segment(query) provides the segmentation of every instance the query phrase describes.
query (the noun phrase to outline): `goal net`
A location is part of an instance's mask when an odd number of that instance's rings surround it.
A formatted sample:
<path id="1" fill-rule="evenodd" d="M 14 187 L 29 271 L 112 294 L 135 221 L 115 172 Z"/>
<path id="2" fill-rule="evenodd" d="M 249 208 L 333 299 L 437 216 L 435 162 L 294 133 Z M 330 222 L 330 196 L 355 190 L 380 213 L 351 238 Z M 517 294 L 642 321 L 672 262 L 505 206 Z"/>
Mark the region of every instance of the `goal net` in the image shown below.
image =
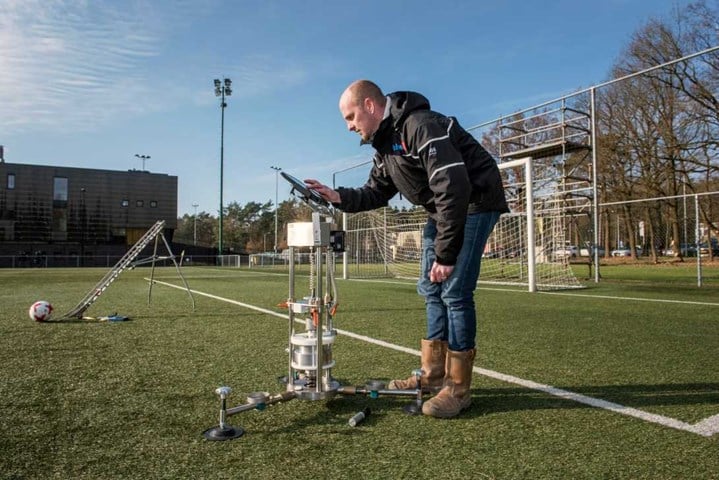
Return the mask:
<path id="1" fill-rule="evenodd" d="M 568 249 L 565 212 L 560 185 L 553 179 L 532 179 L 532 161 L 525 160 L 499 164 L 511 213 L 502 215 L 487 243 L 482 259 L 480 283 L 525 286 L 531 291 L 573 288 L 581 287 L 573 271 L 571 261 L 578 259 L 579 253 Z M 421 240 L 427 214 L 421 208 L 403 209 L 386 207 L 378 210 L 346 215 L 346 248 L 343 272 L 346 278 L 366 278 L 389 277 L 417 279 L 420 272 Z"/>
<path id="2" fill-rule="evenodd" d="M 217 265 L 223 267 L 228 267 L 239 268 L 241 265 L 241 259 L 240 255 L 234 254 L 228 255 L 217 255 Z"/>

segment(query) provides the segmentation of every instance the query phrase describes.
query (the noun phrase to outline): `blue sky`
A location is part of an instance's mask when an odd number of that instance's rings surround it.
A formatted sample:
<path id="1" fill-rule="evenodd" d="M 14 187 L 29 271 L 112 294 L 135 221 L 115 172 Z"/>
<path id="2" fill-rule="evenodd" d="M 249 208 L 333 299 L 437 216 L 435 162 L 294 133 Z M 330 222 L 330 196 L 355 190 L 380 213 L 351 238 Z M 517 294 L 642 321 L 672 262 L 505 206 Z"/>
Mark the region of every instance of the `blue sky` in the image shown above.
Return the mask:
<path id="1" fill-rule="evenodd" d="M 353 79 L 371 78 L 386 91 L 413 90 L 426 94 L 435 110 L 456 116 L 466 128 L 604 81 L 634 32 L 651 17 L 665 17 L 688 2 L 675 0 L 415 1 L 248 1 L 0 0 L 0 140 L 7 162 L 121 170 L 143 168 L 135 154 L 148 155 L 146 170 L 179 176 L 178 215 L 202 210 L 216 215 L 219 207 L 220 110 L 212 79 L 230 77 L 234 85 L 225 113 L 224 201 L 275 201 L 275 165 L 301 178 L 314 177 L 331 184 L 333 173 L 371 157 L 371 147 L 360 147 L 358 135 L 348 132 L 336 106 L 341 92 Z M 289 188 L 280 180 L 279 201 L 288 197 Z M 364 171 L 353 181 L 363 182 Z"/>

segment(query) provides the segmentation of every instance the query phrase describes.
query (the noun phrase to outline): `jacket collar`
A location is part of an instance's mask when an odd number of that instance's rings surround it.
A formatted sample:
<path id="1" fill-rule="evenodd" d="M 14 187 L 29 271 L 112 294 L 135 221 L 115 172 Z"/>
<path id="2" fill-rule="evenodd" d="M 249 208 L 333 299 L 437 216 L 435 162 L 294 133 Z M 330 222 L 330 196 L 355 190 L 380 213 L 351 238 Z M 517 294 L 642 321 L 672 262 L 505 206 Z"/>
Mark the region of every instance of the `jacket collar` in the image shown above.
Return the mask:
<path id="1" fill-rule="evenodd" d="M 395 92 L 388 95 L 383 119 L 374 135 L 367 141 L 362 141 L 361 144 L 372 144 L 375 149 L 386 142 L 387 137 L 395 130 L 399 131 L 407 117 L 412 112 L 418 110 L 430 110 L 430 104 L 426 97 L 416 92 L 405 91 L 403 92 Z"/>
<path id="2" fill-rule="evenodd" d="M 369 140 L 365 140 L 361 139 L 360 146 L 369 144 L 373 144 L 375 137 L 379 131 L 383 128 L 383 124 L 385 124 L 387 120 L 390 116 L 391 104 L 392 104 L 391 99 L 389 95 L 385 96 L 386 101 L 383 118 L 377 130 L 372 135 Z"/>

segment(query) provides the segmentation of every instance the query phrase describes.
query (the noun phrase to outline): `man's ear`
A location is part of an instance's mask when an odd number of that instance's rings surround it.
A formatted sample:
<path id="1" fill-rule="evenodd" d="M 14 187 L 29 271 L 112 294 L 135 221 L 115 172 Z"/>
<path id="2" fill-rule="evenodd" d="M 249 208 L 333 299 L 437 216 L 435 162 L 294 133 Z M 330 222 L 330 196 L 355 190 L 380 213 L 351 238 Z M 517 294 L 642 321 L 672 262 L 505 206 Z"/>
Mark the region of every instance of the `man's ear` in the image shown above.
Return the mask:
<path id="1" fill-rule="evenodd" d="M 364 99 L 364 106 L 365 110 L 371 114 L 374 114 L 376 105 L 375 104 L 371 98 L 368 97 Z"/>

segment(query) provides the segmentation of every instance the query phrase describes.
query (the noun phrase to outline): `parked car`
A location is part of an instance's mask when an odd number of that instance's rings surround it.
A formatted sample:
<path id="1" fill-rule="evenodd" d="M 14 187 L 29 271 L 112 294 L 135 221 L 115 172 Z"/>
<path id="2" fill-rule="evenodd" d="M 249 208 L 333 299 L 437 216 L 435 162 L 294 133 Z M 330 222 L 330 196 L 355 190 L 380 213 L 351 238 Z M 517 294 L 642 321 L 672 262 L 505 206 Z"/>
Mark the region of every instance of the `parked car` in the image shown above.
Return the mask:
<path id="1" fill-rule="evenodd" d="M 681 243 L 680 246 L 681 255 L 684 257 L 695 257 L 697 253 L 697 249 L 696 244 Z M 677 254 L 671 246 L 669 249 L 665 250 L 664 254 L 667 256 L 674 256 Z"/>
<path id="2" fill-rule="evenodd" d="M 603 257 L 605 254 L 605 250 L 602 246 L 597 247 L 591 246 L 585 246 L 587 247 L 582 247 L 579 251 L 579 255 L 585 257 L 593 256 L 594 254 L 595 248 L 598 252 L 598 256 Z"/>
<path id="3" fill-rule="evenodd" d="M 610 254 L 613 257 L 627 257 L 631 256 L 631 251 L 629 247 L 621 247 L 611 251 Z M 635 256 L 637 257 L 642 254 L 642 247 L 636 247 Z"/>
<path id="4" fill-rule="evenodd" d="M 708 256 L 711 248 L 711 252 L 712 256 L 719 256 L 719 240 L 716 238 L 711 238 L 709 243 L 706 242 L 700 243 L 699 248 L 701 256 Z"/>
<path id="5" fill-rule="evenodd" d="M 555 249 L 553 253 L 555 258 L 576 258 L 579 254 L 579 248 L 574 245 L 566 245 Z"/>

